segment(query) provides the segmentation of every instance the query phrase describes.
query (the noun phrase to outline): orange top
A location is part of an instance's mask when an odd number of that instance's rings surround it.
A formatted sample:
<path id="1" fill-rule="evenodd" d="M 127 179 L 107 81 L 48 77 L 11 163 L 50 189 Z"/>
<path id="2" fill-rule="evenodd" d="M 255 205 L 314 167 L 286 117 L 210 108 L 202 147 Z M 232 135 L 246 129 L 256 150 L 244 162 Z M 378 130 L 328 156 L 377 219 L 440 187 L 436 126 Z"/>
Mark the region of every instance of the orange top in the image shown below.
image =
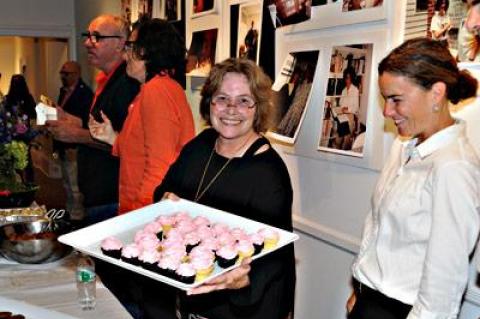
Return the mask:
<path id="1" fill-rule="evenodd" d="M 141 86 L 141 90 L 129 107 L 129 113 L 125 121 L 124 125 L 113 146 L 112 153 L 120 158 L 119 205 L 119 215 L 152 203 L 154 190 L 161 182 L 169 167 L 176 159 L 181 149 L 194 135 L 194 126 L 192 113 L 184 92 L 181 86 L 168 76 L 157 76 Z"/>

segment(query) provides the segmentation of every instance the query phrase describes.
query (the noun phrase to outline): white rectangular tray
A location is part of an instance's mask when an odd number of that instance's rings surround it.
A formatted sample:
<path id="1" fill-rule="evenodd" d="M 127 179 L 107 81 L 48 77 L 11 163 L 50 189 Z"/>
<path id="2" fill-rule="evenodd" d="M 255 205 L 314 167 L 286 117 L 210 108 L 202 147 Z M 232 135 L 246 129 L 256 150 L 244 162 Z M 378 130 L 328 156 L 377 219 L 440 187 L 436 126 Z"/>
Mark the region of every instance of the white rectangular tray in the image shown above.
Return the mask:
<path id="1" fill-rule="evenodd" d="M 298 239 L 298 235 L 281 229 L 196 203 L 182 199 L 178 201 L 165 200 L 93 225 L 64 235 L 59 237 L 58 240 L 63 243 L 71 246 L 84 253 L 146 276 L 165 283 L 183 290 L 188 290 L 197 286 L 227 271 L 239 266 L 238 262 L 229 268 L 223 269 L 216 265 L 212 274 L 201 281 L 196 281 L 192 284 L 186 284 L 176 280 L 150 271 L 138 266 L 105 255 L 101 252 L 100 244 L 103 239 L 110 236 L 115 236 L 125 244 L 133 242 L 135 233 L 157 217 L 161 215 L 166 215 L 181 211 L 189 212 L 190 216 L 195 217 L 200 215 L 206 217 L 213 223 L 223 223 L 233 227 L 238 227 L 249 233 L 253 233 L 262 228 L 269 227 L 275 229 L 279 234 L 279 240 L 277 245 L 274 249 L 268 250 L 264 250 L 251 259 L 257 259 L 286 245 Z"/>

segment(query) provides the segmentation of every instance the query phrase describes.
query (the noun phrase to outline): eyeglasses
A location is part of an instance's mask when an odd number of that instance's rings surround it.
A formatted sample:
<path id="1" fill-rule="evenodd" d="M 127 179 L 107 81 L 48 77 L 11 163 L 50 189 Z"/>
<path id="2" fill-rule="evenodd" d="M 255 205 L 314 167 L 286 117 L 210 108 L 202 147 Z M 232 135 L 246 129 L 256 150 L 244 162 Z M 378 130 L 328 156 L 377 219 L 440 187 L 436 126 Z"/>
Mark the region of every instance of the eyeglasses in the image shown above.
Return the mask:
<path id="1" fill-rule="evenodd" d="M 136 41 L 132 41 L 129 40 L 125 41 L 125 50 L 132 50 L 134 49 L 136 45 Z"/>
<path id="2" fill-rule="evenodd" d="M 113 38 L 122 38 L 122 36 L 118 35 L 101 35 L 100 33 L 96 32 L 91 32 L 93 33 L 88 32 L 84 32 L 80 35 L 83 37 L 89 39 L 91 43 L 96 44 L 102 40 L 104 39 Z"/>
<path id="3" fill-rule="evenodd" d="M 61 71 L 58 73 L 62 76 L 65 76 L 73 74 L 77 73 L 76 72 L 68 71 Z"/>
<path id="4" fill-rule="evenodd" d="M 220 109 L 224 109 L 228 106 L 232 105 L 238 108 L 239 109 L 244 110 L 253 108 L 256 104 L 256 102 L 251 96 L 245 95 L 238 96 L 234 97 L 231 97 L 227 95 L 219 94 L 220 95 L 213 96 L 211 103 Z"/>

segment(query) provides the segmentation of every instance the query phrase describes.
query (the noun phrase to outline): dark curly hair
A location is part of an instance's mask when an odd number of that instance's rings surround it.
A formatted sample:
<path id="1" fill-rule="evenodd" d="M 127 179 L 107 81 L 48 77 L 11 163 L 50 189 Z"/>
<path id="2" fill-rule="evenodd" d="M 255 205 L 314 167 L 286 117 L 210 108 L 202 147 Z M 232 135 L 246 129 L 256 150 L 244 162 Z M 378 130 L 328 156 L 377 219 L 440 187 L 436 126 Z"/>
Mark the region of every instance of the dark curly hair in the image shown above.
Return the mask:
<path id="1" fill-rule="evenodd" d="M 272 101 L 272 92 L 271 87 L 272 83 L 269 77 L 264 73 L 262 69 L 250 60 L 243 58 L 230 58 L 213 66 L 206 81 L 201 91 L 200 112 L 202 118 L 206 121 L 207 125 L 211 125 L 210 116 L 210 108 L 212 96 L 219 90 L 222 84 L 224 76 L 228 73 L 237 73 L 245 75 L 249 84 L 250 91 L 256 102 L 256 107 L 253 125 L 253 129 L 258 133 L 263 133 L 273 126 L 275 118 L 275 110 Z"/>
<path id="2" fill-rule="evenodd" d="M 443 1 L 445 2 L 445 11 L 448 11 L 449 7 L 449 0 L 441 0 L 437 0 L 435 4 L 435 11 L 439 11 L 441 7 Z"/>
<path id="3" fill-rule="evenodd" d="M 442 82 L 446 84 L 448 100 L 455 104 L 464 99 L 475 96 L 478 84 L 476 79 L 466 70 L 459 70 L 456 62 L 446 46 L 440 41 L 436 41 L 425 37 L 421 37 L 408 40 L 392 51 L 381 61 L 378 67 L 378 72 L 380 76 L 385 72 L 407 77 L 415 83 L 427 90 L 431 88 L 436 82 Z"/>
<path id="4" fill-rule="evenodd" d="M 137 37 L 133 49 L 136 56 L 145 61 L 146 73 L 146 82 L 158 74 L 167 74 L 174 76 L 176 72 L 181 72 L 185 66 L 186 50 L 182 36 L 177 31 L 174 26 L 165 20 L 159 19 L 147 19 L 143 18 L 134 26 L 134 30 L 137 30 Z"/>

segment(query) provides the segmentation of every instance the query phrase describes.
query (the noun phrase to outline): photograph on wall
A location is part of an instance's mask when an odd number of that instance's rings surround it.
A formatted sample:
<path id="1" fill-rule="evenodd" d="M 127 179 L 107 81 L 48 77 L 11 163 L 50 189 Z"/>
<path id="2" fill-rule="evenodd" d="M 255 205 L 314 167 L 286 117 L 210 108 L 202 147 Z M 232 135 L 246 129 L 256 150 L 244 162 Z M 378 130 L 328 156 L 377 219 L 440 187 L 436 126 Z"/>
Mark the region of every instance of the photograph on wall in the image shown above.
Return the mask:
<path id="1" fill-rule="evenodd" d="M 365 142 L 365 134 L 367 127 L 368 96 L 367 96 L 370 74 L 369 66 L 371 63 L 373 44 L 361 44 L 357 45 L 336 46 L 332 48 L 332 53 L 330 61 L 329 74 L 327 83 L 326 96 L 323 106 L 323 112 L 322 127 L 319 145 L 319 150 L 332 152 L 355 156 L 363 156 L 363 150 Z"/>
<path id="2" fill-rule="evenodd" d="M 238 35 L 237 42 L 236 57 L 245 57 L 257 63 L 258 61 L 260 45 L 259 45 L 262 21 L 261 22 L 262 12 L 262 5 L 257 1 L 249 3 L 241 4 L 239 8 L 238 27 Z"/>
<path id="3" fill-rule="evenodd" d="M 307 51 L 289 53 L 286 58 L 272 88 L 274 92 L 274 104 L 277 110 L 279 116 L 278 121 L 275 127 L 269 134 L 273 137 L 281 141 L 293 144 L 296 139 L 304 117 L 306 109 L 309 103 L 311 92 L 319 55 L 319 50 Z"/>
<path id="4" fill-rule="evenodd" d="M 218 0 L 190 0 L 192 4 L 192 17 L 199 16 L 206 14 L 211 13 L 215 11 L 215 1 L 220 1 Z"/>
<path id="5" fill-rule="evenodd" d="M 426 36 L 439 41 L 443 41 L 448 47 L 453 56 L 460 62 L 480 62 L 480 41 L 478 37 L 468 31 L 465 26 L 465 21 L 469 7 L 468 1 L 464 2 L 461 0 L 416 0 L 416 10 L 407 10 L 405 23 L 404 38 L 406 40 L 417 37 Z"/>
<path id="6" fill-rule="evenodd" d="M 132 20 L 132 0 L 121 0 L 121 16 L 129 23 L 127 24 L 131 24 Z"/>
<path id="7" fill-rule="evenodd" d="M 310 19 L 311 13 L 312 0 L 266 0 L 268 9 L 269 9 L 273 24 L 278 28 L 284 26 L 299 23 Z"/>
<path id="8" fill-rule="evenodd" d="M 343 0 L 342 11 L 345 12 L 357 10 L 366 9 L 380 6 L 383 4 L 383 0 Z"/>
<path id="9" fill-rule="evenodd" d="M 192 37 L 191 44 L 187 54 L 187 62 L 186 71 L 188 75 L 207 76 L 212 66 L 215 62 L 215 56 L 217 41 L 218 29 L 208 29 L 210 30 L 205 30 L 193 32 Z"/>
<path id="10" fill-rule="evenodd" d="M 181 0 L 161 0 L 164 2 L 164 6 L 163 10 L 164 14 L 164 18 L 168 21 L 174 21 L 181 20 Z"/>
<path id="11" fill-rule="evenodd" d="M 138 0 L 138 19 L 139 19 L 144 16 L 149 17 L 147 18 L 152 18 L 153 8 L 153 0 Z"/>

